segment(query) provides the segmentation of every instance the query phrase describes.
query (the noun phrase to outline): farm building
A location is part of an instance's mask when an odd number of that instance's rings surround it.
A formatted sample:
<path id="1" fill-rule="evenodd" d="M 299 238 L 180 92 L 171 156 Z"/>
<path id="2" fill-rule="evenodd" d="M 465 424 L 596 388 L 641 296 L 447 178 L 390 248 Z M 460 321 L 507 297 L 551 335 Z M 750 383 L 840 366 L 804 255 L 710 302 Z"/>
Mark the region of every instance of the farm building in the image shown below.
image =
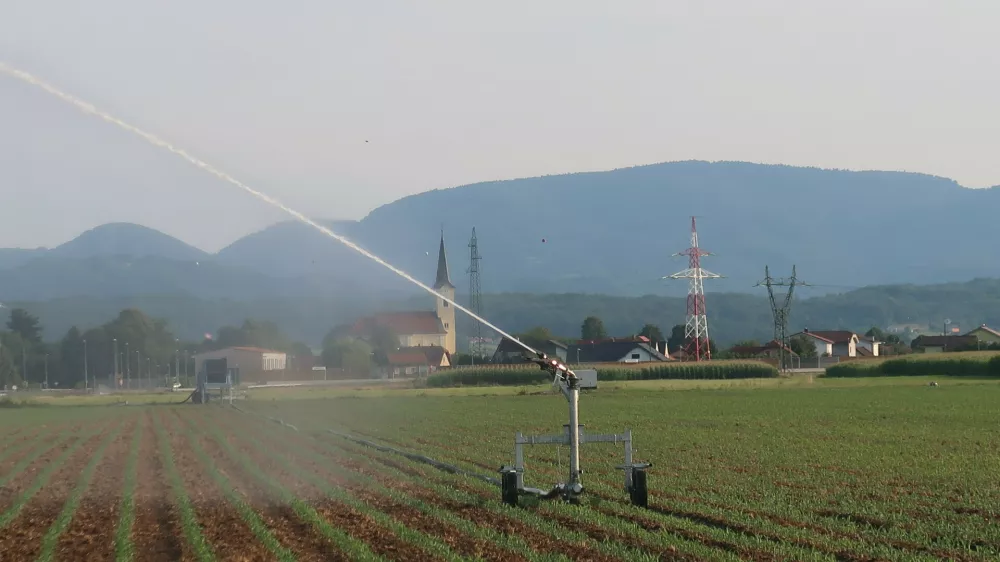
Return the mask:
<path id="1" fill-rule="evenodd" d="M 403 347 L 392 353 L 388 354 L 388 365 L 385 369 L 385 374 L 390 378 L 405 376 L 425 376 L 434 372 L 438 369 L 451 367 L 451 356 L 442 346 L 417 346 L 415 347 Z"/>
<path id="2" fill-rule="evenodd" d="M 525 361 L 524 350 L 521 346 L 508 338 L 504 338 L 493 355 L 492 363 L 521 363 Z M 549 340 L 541 344 L 533 344 L 530 346 L 544 353 L 549 357 L 557 358 L 564 362 L 568 361 L 567 356 L 568 346 L 555 340 Z"/>
<path id="3" fill-rule="evenodd" d="M 199 373 L 203 371 L 205 360 L 226 358 L 228 369 L 239 369 L 239 380 L 244 381 L 265 381 L 269 378 L 280 378 L 287 367 L 287 357 L 284 352 L 254 347 L 231 347 L 202 353 L 194 355 L 195 371 Z"/>
<path id="4" fill-rule="evenodd" d="M 989 327 L 985 324 L 965 334 L 967 336 L 975 336 L 981 344 L 1000 344 L 1000 332 Z"/>
<path id="5" fill-rule="evenodd" d="M 916 338 L 911 343 L 911 348 L 915 351 L 926 353 L 936 353 L 975 350 L 979 341 L 975 335 L 964 335 L 929 336 L 923 335 Z"/>
<path id="6" fill-rule="evenodd" d="M 648 338 L 640 337 L 630 338 L 613 338 L 605 340 L 589 341 L 581 341 L 569 346 L 567 353 L 567 361 L 573 363 L 638 363 L 670 361 L 668 357 L 663 354 L 666 349 L 665 342 L 652 343 Z"/>

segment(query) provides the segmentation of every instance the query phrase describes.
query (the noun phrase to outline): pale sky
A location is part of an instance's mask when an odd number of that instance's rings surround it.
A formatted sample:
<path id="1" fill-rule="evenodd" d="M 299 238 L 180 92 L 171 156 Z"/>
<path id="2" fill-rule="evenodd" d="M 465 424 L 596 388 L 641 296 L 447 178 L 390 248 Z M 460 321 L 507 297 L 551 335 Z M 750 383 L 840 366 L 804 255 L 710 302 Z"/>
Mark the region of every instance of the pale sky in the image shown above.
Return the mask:
<path id="1" fill-rule="evenodd" d="M 589 0 L 475 1 L 185 0 L 5 1 L 0 12 L 0 60 L 39 76 L 65 90 L 165 138 L 310 215 L 323 218 L 361 218 L 373 208 L 412 193 L 480 181 L 603 169 L 684 159 L 733 160 L 840 168 L 917 171 L 950 177 L 971 188 L 1000 184 L 1000 33 L 1000 3 L 993 0 L 860 0 L 598 1 Z M 101 222 L 126 221 L 143 223 L 211 251 L 283 217 L 177 159 L 4 75 L 0 77 L 0 247 L 54 246 Z"/>

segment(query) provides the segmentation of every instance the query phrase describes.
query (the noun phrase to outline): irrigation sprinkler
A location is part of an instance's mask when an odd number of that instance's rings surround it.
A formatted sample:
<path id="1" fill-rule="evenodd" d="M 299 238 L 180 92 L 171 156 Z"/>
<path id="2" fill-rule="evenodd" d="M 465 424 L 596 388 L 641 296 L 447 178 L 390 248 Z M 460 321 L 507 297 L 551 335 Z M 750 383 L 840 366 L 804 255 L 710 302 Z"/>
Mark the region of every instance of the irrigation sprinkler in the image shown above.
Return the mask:
<path id="1" fill-rule="evenodd" d="M 213 393 L 217 393 L 217 399 L 228 400 L 231 405 L 234 398 L 235 387 L 239 379 L 239 367 L 230 368 L 225 357 L 217 359 L 206 359 L 196 374 L 195 388 L 191 395 L 183 401 L 198 404 L 204 404 L 213 399 Z"/>
<path id="2" fill-rule="evenodd" d="M 517 506 L 521 495 L 533 496 L 542 499 L 561 499 L 570 503 L 578 504 L 584 489 L 581 479 L 579 448 L 582 443 L 622 443 L 624 447 L 624 463 L 615 467 L 624 471 L 624 486 L 633 504 L 645 508 L 648 504 L 648 494 L 646 470 L 651 467 L 651 463 L 638 463 L 633 460 L 632 437 L 630 428 L 621 434 L 586 434 L 579 422 L 579 398 L 581 378 L 556 359 L 549 359 L 544 353 L 538 352 L 536 358 L 527 358 L 554 376 L 554 381 L 569 403 L 569 423 L 564 425 L 564 433 L 560 435 L 527 436 L 519 432 L 515 435 L 515 458 L 513 466 L 500 467 L 502 499 L 508 505 Z M 557 484 L 549 491 L 524 486 L 523 446 L 540 444 L 568 445 L 570 450 L 569 477 L 567 482 Z"/>

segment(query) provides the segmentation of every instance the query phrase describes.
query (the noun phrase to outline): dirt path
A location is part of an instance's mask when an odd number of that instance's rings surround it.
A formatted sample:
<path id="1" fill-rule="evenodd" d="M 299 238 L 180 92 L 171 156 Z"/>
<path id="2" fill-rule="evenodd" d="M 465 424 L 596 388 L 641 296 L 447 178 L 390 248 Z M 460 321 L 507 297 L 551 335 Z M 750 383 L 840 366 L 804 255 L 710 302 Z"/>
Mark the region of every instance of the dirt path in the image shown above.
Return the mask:
<path id="1" fill-rule="evenodd" d="M 108 423 L 103 429 L 88 439 L 60 465 L 56 468 L 47 482 L 21 509 L 0 535 L 0 560 L 33 560 L 40 552 L 42 539 L 59 515 L 66 501 L 78 483 L 80 475 L 95 450 L 113 429 Z M 72 441 L 55 447 L 33 463 L 25 473 L 15 478 L 16 493 L 6 500 L 3 508 L 5 512 L 13 505 L 19 495 L 34 485 L 39 475 L 63 452 L 72 446 Z"/>
<path id="2" fill-rule="evenodd" d="M 387 488 L 402 490 L 430 505 L 450 511 L 482 527 L 492 529 L 503 534 L 519 536 L 539 552 L 562 553 L 576 560 L 612 561 L 617 559 L 602 554 L 582 545 L 554 539 L 516 520 L 470 506 L 459 506 L 444 501 L 433 492 L 393 478 L 373 469 L 373 465 L 367 465 L 338 456 L 322 443 L 303 435 L 289 431 L 278 439 L 267 440 L 276 444 L 271 453 L 294 458 L 296 463 L 309 472 L 353 490 L 355 496 L 368 502 L 409 527 L 439 538 L 456 552 L 464 556 L 477 557 L 487 560 L 523 560 L 521 556 L 488 541 L 460 533 L 440 520 L 409 506 L 401 504 L 375 491 L 358 488 L 357 484 L 347 482 L 334 470 L 329 470 L 332 464 L 375 478 Z M 330 464 L 318 463 L 295 451 L 294 447 L 300 447 L 330 460 Z M 265 426 L 264 432 L 281 431 Z"/>
<path id="3" fill-rule="evenodd" d="M 274 560 L 273 554 L 259 541 L 237 511 L 228 501 L 190 447 L 185 430 L 171 411 L 157 411 L 166 435 L 170 441 L 175 463 L 193 507 L 204 537 L 219 559 L 230 560 L 270 562 Z"/>
<path id="4" fill-rule="evenodd" d="M 289 505 L 285 503 L 267 486 L 263 484 L 227 453 L 222 446 L 206 431 L 195 436 L 202 448 L 209 454 L 218 470 L 225 474 L 227 479 L 261 518 L 281 545 L 293 553 L 297 559 L 306 562 L 317 562 L 334 559 L 341 556 L 336 546 L 320 533 L 309 523 L 300 519 Z M 284 474 L 272 481 L 288 488 L 290 483 Z M 176 420 L 185 425 L 188 431 L 196 431 L 194 427 L 188 424 L 191 420 Z M 263 464 L 269 460 L 258 458 L 258 467 L 264 470 Z M 226 434 L 231 443 L 235 443 L 235 437 L 231 434 Z M 214 424 L 214 420 L 205 423 Z"/>
<path id="5" fill-rule="evenodd" d="M 285 446 L 285 441 L 272 438 L 266 431 L 248 432 L 246 427 L 240 430 L 231 425 L 231 418 L 219 416 L 217 420 L 231 438 L 231 442 L 236 449 L 246 454 L 265 472 L 287 487 L 295 495 L 306 500 L 329 522 L 355 538 L 368 544 L 372 551 L 391 560 L 434 560 L 431 556 L 420 548 L 401 539 L 369 516 L 353 508 L 328 497 L 323 491 L 286 470 L 276 459 L 277 455 L 291 456 L 290 450 Z M 324 474 L 324 479 L 338 485 L 337 479 L 327 477 L 321 467 L 298 464 L 313 474 Z M 247 437 L 252 434 L 254 443 Z"/>
<path id="6" fill-rule="evenodd" d="M 119 516 L 122 488 L 129 449 L 139 416 L 132 416 L 125 424 L 123 431 L 107 448 L 90 484 L 69 526 L 60 537 L 56 550 L 58 560 L 114 560 L 114 538 Z"/>
<path id="7" fill-rule="evenodd" d="M 194 557 L 185 546 L 179 518 L 162 458 L 159 452 L 160 442 L 153 427 L 154 421 L 152 413 L 147 410 L 144 414 L 145 418 L 138 459 L 135 504 L 136 517 L 132 533 L 132 538 L 135 552 L 141 556 L 141 560 L 152 562 L 173 562 L 179 560 L 190 560 Z"/>

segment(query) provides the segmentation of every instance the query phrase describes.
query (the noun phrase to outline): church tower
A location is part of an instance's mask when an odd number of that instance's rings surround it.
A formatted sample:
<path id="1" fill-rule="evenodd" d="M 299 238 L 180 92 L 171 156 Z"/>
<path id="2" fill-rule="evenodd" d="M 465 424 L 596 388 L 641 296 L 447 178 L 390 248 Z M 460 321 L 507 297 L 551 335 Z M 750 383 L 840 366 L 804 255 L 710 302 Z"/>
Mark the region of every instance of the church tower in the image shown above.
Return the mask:
<path id="1" fill-rule="evenodd" d="M 446 333 L 444 347 L 450 354 L 454 355 L 457 349 L 456 326 L 456 315 L 454 307 L 443 299 L 437 299 L 436 312 L 444 327 Z M 444 240 L 442 231 L 439 251 L 436 280 L 433 287 L 437 292 L 453 301 L 455 297 L 456 288 L 450 280 Z"/>

